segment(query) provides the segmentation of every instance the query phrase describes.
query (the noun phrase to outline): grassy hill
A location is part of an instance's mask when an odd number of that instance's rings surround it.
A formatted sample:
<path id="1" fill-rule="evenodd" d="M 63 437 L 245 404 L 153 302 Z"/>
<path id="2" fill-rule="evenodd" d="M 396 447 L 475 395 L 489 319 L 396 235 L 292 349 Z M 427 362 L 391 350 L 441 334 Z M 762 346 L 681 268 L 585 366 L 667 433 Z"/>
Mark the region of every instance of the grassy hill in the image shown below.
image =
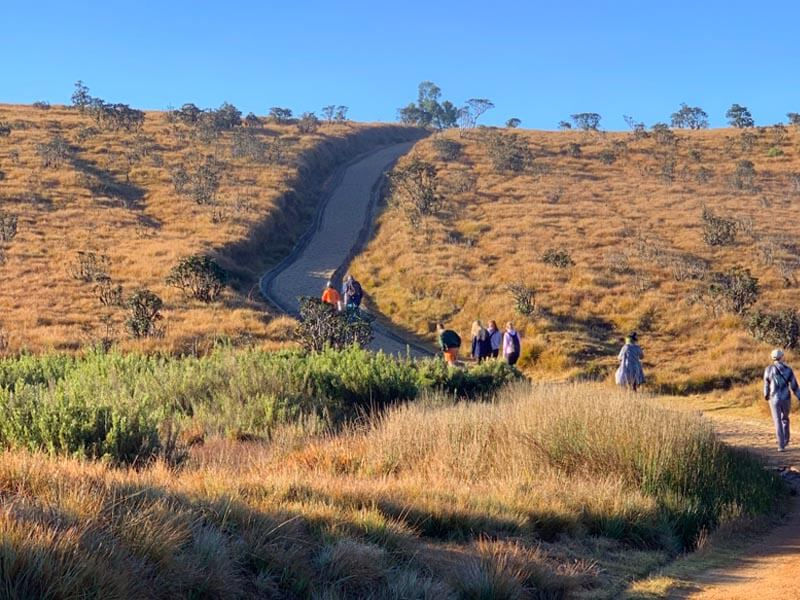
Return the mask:
<path id="1" fill-rule="evenodd" d="M 460 134 L 455 130 L 421 141 L 396 169 L 434 165 L 434 187 L 441 203 L 423 216 L 410 198 L 409 187 L 398 186 L 378 224 L 375 237 L 353 267 L 379 310 L 415 333 L 430 335 L 435 320 L 444 319 L 467 336 L 472 319 L 515 320 L 525 338 L 522 365 L 540 377 L 608 377 L 624 334 L 637 329 L 645 350 L 647 374 L 665 391 L 699 391 L 757 378 L 773 339 L 759 343 L 748 334 L 748 314 L 758 309 L 774 313 L 797 306 L 800 299 L 797 277 L 800 254 L 794 227 L 800 215 L 800 130 L 777 126 L 765 128 L 687 131 L 662 129 L 643 133 L 547 132 L 479 128 Z M 531 315 L 519 315 L 507 286 L 516 283 L 535 288 L 535 310 Z M 747 290 L 734 267 L 749 269 L 760 290 L 754 305 L 748 306 Z"/>
<path id="2" fill-rule="evenodd" d="M 308 224 L 325 180 L 337 166 L 374 147 L 419 135 L 413 128 L 349 123 L 323 123 L 316 131 L 301 133 L 296 124 L 252 123 L 252 127 L 209 127 L 207 121 L 176 118 L 168 112 L 146 112 L 143 124 L 129 128 L 70 108 L 0 105 L 0 275 L 0 350 L 74 349 L 103 340 L 114 340 L 126 347 L 190 349 L 218 336 L 255 338 L 269 346 L 286 338 L 286 321 L 271 322 L 253 289 L 257 276 L 286 253 Z M 197 253 L 211 255 L 228 274 L 228 284 L 220 300 L 210 304 L 185 298 L 179 289 L 167 286 L 164 280 L 178 260 Z M 123 288 L 123 300 L 139 287 L 150 288 L 164 300 L 161 338 L 132 342 L 125 331 L 126 309 L 99 301 L 102 280 L 107 289 Z"/>

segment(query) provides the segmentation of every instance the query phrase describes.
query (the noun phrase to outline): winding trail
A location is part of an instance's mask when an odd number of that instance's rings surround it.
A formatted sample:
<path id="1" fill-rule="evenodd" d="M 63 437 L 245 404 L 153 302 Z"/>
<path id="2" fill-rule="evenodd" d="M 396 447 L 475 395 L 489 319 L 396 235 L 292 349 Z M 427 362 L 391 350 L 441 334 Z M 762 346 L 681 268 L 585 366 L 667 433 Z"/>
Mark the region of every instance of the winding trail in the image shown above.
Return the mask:
<path id="1" fill-rule="evenodd" d="M 311 228 L 288 257 L 261 278 L 260 287 L 262 295 L 273 304 L 289 314 L 297 314 L 301 295 L 319 297 L 328 279 L 340 280 L 354 253 L 365 242 L 370 232 L 385 173 L 398 159 L 413 147 L 414 142 L 406 142 L 385 147 L 359 158 L 340 169 L 334 177 L 335 187 L 325 198 Z M 369 349 L 399 355 L 409 354 L 414 357 L 430 356 L 433 350 L 416 343 L 407 341 L 387 327 L 375 324 L 373 328 L 375 337 Z"/>

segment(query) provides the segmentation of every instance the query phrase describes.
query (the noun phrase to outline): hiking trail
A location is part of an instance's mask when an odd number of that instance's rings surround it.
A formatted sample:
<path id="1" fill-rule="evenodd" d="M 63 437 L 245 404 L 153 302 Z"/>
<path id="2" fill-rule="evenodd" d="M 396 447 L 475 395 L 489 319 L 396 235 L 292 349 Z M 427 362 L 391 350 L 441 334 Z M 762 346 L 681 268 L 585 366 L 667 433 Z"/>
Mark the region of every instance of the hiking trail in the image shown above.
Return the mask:
<path id="1" fill-rule="evenodd" d="M 262 295 L 273 304 L 287 313 L 297 315 L 300 296 L 320 297 L 328 279 L 333 279 L 337 287 L 355 252 L 365 243 L 370 232 L 385 173 L 396 161 L 413 147 L 414 142 L 406 142 L 385 147 L 358 158 L 340 169 L 334 177 L 334 187 L 322 202 L 312 226 L 288 257 L 261 278 L 260 287 Z M 396 355 L 404 355 L 408 352 L 413 358 L 433 355 L 433 349 L 405 339 L 388 327 L 376 322 L 373 326 L 374 336 L 370 349 Z"/>
<path id="2" fill-rule="evenodd" d="M 669 596 L 676 599 L 707 600 L 719 600 L 800 599 L 800 588 L 796 568 L 800 561 L 800 506 L 797 499 L 793 497 L 790 512 L 786 519 L 765 535 L 747 545 L 733 563 L 692 577 Z M 800 490 L 800 445 L 790 444 L 784 453 L 777 453 L 775 435 L 771 419 L 759 419 L 728 415 L 724 416 L 715 415 L 712 410 L 705 412 L 705 416 L 711 419 L 720 439 L 733 446 L 747 449 L 763 457 L 769 468 L 779 471 L 790 486 Z M 799 426 L 796 415 L 792 422 L 795 427 Z"/>

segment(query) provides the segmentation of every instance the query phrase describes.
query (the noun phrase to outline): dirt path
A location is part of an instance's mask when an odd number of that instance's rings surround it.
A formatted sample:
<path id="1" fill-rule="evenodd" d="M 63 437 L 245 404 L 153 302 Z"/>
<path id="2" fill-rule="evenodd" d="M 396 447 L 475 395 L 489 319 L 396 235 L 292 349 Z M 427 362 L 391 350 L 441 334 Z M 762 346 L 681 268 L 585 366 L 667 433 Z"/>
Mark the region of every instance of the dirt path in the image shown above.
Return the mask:
<path id="1" fill-rule="evenodd" d="M 796 500 L 786 521 L 765 537 L 750 545 L 735 564 L 721 569 L 716 569 L 692 578 L 691 582 L 672 597 L 696 600 L 717 600 L 800 599 L 800 507 Z M 749 418 L 738 416 L 721 416 L 705 412 L 713 421 L 721 439 L 732 445 L 751 449 L 764 456 L 770 467 L 788 472 L 795 483 L 799 474 L 794 470 L 800 467 L 800 444 L 796 446 L 790 445 L 784 453 L 777 453 L 774 431 L 770 420 Z M 793 424 L 797 429 L 800 425 L 795 415 Z"/>
<path id="2" fill-rule="evenodd" d="M 299 296 L 320 296 L 327 280 L 342 266 L 349 262 L 354 248 L 358 247 L 373 217 L 373 211 L 383 173 L 401 156 L 411 149 L 413 142 L 394 145 L 381 149 L 347 166 L 340 175 L 335 187 L 326 200 L 313 229 L 288 259 L 262 278 L 261 287 L 263 295 L 280 308 L 292 314 L 297 313 Z M 429 349 L 415 345 L 409 346 L 393 332 L 381 326 L 374 326 L 375 337 L 370 349 L 405 355 L 408 351 L 413 356 L 424 356 L 430 354 Z"/>

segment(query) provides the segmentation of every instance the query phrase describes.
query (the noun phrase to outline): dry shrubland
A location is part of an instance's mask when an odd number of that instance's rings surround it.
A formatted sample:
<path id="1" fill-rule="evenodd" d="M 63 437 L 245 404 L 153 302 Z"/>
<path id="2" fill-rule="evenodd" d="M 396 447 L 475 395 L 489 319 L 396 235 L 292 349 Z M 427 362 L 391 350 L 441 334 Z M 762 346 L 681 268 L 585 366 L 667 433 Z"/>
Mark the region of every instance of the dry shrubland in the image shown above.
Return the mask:
<path id="1" fill-rule="evenodd" d="M 0 105 L 0 310 L 0 351 L 59 349 L 71 350 L 94 343 L 115 341 L 126 347 L 190 350 L 218 337 L 256 339 L 273 346 L 286 339 L 286 330 L 269 325 L 270 318 L 254 287 L 258 275 L 284 255 L 309 223 L 324 179 L 337 165 L 372 147 L 412 137 L 409 129 L 331 121 L 302 134 L 294 123 L 279 124 L 249 115 L 245 127 L 231 122 L 230 105 L 223 105 L 212 123 L 186 111 L 178 118 L 164 112 L 139 113 L 122 105 L 100 104 L 93 114 L 90 103 L 83 110 L 54 106 L 46 110 L 28 106 Z M 165 281 L 172 268 L 182 259 L 199 254 L 212 256 L 228 276 L 222 296 L 209 303 L 188 298 Z M 128 342 L 125 323 L 127 298 L 138 288 L 152 289 L 164 302 L 160 320 L 148 339 Z"/>
<path id="2" fill-rule="evenodd" d="M 660 410 L 639 399 L 598 386 L 519 387 L 490 402 L 454 404 L 441 396 L 399 407 L 339 433 L 318 434 L 299 423 L 274 430 L 269 444 L 210 438 L 194 447 L 179 468 L 160 463 L 145 469 L 120 469 L 98 462 L 51 458 L 19 451 L 6 453 L 0 467 L 2 590 L 9 597 L 68 597 L 97 594 L 105 598 L 155 597 L 406 598 L 618 598 L 630 580 L 650 573 L 701 538 L 707 529 L 739 516 L 767 511 L 780 494 L 780 485 L 755 459 L 720 445 L 708 424 L 693 416 Z"/>
<path id="3" fill-rule="evenodd" d="M 522 367 L 540 377 L 608 378 L 624 334 L 637 329 L 646 354 L 646 370 L 659 389 L 676 392 L 701 391 L 728 386 L 757 377 L 778 332 L 764 331 L 763 324 L 786 321 L 785 310 L 800 302 L 797 276 L 800 254 L 793 227 L 800 213 L 800 129 L 781 126 L 712 130 L 674 130 L 663 126 L 626 133 L 587 131 L 542 132 L 485 128 L 446 132 L 420 142 L 396 169 L 433 167 L 437 210 L 423 219 L 409 219 L 409 192 L 396 187 L 378 223 L 375 237 L 353 267 L 377 309 L 415 333 L 430 335 L 437 319 L 449 322 L 464 335 L 473 319 L 515 320 L 524 337 Z M 515 312 L 510 286 L 535 288 L 535 309 L 529 317 Z M 778 316 L 757 321 L 757 341 L 748 332 L 748 314 L 759 309 Z"/>

